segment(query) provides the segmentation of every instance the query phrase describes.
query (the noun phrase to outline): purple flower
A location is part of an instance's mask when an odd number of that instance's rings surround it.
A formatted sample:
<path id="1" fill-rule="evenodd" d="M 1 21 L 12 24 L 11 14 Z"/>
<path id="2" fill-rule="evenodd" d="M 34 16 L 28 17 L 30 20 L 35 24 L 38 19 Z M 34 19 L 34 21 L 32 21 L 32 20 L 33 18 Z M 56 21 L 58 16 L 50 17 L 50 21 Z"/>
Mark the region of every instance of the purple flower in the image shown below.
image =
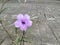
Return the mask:
<path id="1" fill-rule="evenodd" d="M 19 14 L 17 17 L 17 21 L 14 23 L 15 27 L 19 28 L 23 31 L 26 31 L 28 27 L 32 26 L 32 21 L 30 20 L 30 16 L 27 14 L 26 13 L 23 17 L 23 14 Z"/>

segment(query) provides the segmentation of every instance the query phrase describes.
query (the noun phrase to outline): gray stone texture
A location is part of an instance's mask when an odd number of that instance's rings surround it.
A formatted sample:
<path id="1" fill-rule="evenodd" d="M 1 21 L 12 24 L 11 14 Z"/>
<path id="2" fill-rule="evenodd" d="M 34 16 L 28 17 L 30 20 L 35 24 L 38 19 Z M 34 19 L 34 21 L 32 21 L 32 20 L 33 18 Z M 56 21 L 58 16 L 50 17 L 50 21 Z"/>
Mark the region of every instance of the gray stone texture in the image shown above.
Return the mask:
<path id="1" fill-rule="evenodd" d="M 26 0 L 26 2 L 22 2 L 24 1 L 20 2 L 14 0 L 12 0 L 7 3 L 6 4 L 4 7 L 8 8 L 1 14 L 0 15 L 0 19 L 3 19 L 4 20 L 3 23 L 5 26 L 7 30 L 14 40 L 15 36 L 16 38 L 15 32 L 15 28 L 13 24 L 16 18 L 16 17 L 19 13 L 26 14 L 26 13 L 30 15 L 33 22 L 32 28 L 31 26 L 27 31 L 26 36 L 30 38 L 32 42 L 33 43 L 25 43 L 25 45 L 60 45 L 59 43 L 54 36 L 51 30 L 53 30 L 59 41 L 60 41 L 60 1 L 54 0 Z M 0 42 L 5 38 L 6 38 L 2 44 L 0 45 L 11 45 L 12 41 L 11 40 L 8 36 L 7 34 L 3 29 L 1 25 L 0 26 Z M 19 32 L 21 31 L 18 30 L 19 35 L 20 33 Z M 1 7 L 1 2 L 0 5 Z"/>

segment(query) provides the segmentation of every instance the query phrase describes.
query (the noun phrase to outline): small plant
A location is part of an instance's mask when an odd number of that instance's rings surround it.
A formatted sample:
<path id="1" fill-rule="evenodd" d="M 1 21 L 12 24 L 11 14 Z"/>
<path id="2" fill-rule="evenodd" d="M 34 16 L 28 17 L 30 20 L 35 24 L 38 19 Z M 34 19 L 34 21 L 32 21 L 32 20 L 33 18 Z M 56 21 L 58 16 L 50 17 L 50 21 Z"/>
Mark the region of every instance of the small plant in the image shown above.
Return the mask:
<path id="1" fill-rule="evenodd" d="M 22 37 L 21 38 L 17 38 L 18 42 L 21 42 L 18 44 L 23 45 L 24 45 L 24 42 L 28 42 L 24 39 L 26 38 L 25 35 L 27 28 L 32 26 L 32 21 L 30 20 L 30 16 L 27 14 L 26 13 L 23 17 L 23 14 L 19 14 L 17 17 L 17 19 L 14 23 L 15 27 L 20 29 L 22 32 Z M 16 44 L 17 44 L 17 43 L 16 42 Z"/>

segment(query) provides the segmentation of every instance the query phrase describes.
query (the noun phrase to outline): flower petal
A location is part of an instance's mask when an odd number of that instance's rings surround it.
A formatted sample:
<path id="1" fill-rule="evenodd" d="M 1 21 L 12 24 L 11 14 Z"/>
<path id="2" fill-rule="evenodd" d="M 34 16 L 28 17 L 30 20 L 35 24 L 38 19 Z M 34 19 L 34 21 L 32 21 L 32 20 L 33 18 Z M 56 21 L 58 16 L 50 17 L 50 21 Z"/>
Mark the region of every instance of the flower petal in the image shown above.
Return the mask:
<path id="1" fill-rule="evenodd" d="M 23 19 L 23 14 L 19 14 L 17 17 L 18 21 L 19 20 Z"/>
<path id="2" fill-rule="evenodd" d="M 30 19 L 30 16 L 27 14 L 25 14 L 24 18 L 26 19 Z"/>
<path id="3" fill-rule="evenodd" d="M 14 23 L 15 27 L 19 28 L 21 24 L 20 21 L 17 21 Z"/>
<path id="4" fill-rule="evenodd" d="M 23 31 L 26 31 L 27 30 L 27 26 L 25 25 L 21 25 L 20 29 Z"/>
<path id="5" fill-rule="evenodd" d="M 28 28 L 29 27 L 32 26 L 32 21 L 30 19 L 27 23 Z"/>

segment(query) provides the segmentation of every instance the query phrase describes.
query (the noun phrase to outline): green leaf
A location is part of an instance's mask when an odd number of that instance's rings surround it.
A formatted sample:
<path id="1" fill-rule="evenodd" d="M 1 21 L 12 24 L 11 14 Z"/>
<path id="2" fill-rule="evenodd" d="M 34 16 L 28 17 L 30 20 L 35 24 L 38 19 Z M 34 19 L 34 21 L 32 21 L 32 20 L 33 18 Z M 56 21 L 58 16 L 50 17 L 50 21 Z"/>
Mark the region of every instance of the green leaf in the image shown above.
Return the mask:
<path id="1" fill-rule="evenodd" d="M 0 14 L 7 9 L 8 8 L 5 8 L 0 10 Z"/>
<path id="2" fill-rule="evenodd" d="M 2 23 L 2 20 L 0 18 L 0 23 Z"/>
<path id="3" fill-rule="evenodd" d="M 28 37 L 24 37 L 24 42 L 32 43 L 31 42 L 31 41 Z"/>
<path id="4" fill-rule="evenodd" d="M 26 2 L 28 0 L 23 1 Z"/>
<path id="5" fill-rule="evenodd" d="M 21 0 L 18 0 L 18 2 L 21 2 Z"/>
<path id="6" fill-rule="evenodd" d="M 21 40 L 22 39 L 18 38 L 18 42 L 21 42 Z"/>
<path id="7" fill-rule="evenodd" d="M 32 43 L 32 42 L 28 40 L 24 40 L 24 42 Z"/>

